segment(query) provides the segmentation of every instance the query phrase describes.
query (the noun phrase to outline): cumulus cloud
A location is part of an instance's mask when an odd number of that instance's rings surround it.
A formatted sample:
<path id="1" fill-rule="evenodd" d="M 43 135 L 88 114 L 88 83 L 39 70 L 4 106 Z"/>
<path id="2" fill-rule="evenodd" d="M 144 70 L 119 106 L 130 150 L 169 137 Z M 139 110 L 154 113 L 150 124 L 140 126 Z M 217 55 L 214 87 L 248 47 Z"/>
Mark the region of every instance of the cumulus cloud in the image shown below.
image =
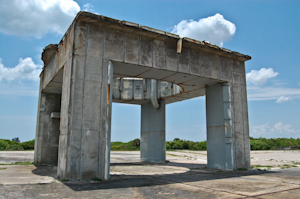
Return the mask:
<path id="1" fill-rule="evenodd" d="M 261 68 L 259 71 L 255 70 L 253 70 L 249 73 L 246 74 L 247 82 L 252 84 L 254 85 L 263 86 L 270 78 L 274 78 L 280 73 L 276 72 L 273 72 L 275 71 L 271 68 L 265 69 L 267 68 Z"/>
<path id="2" fill-rule="evenodd" d="M 93 11 L 93 7 L 95 7 L 90 3 L 86 3 L 88 4 L 83 5 L 83 10 L 86 11 Z"/>
<path id="3" fill-rule="evenodd" d="M 276 100 L 277 103 L 281 103 L 289 101 L 293 99 L 300 99 L 300 88 L 293 88 L 283 87 L 284 84 L 273 81 L 271 85 L 267 86 L 265 85 L 269 79 L 277 77 L 280 74 L 277 72 L 273 72 L 275 71 L 271 68 L 265 69 L 267 68 L 262 68 L 259 70 L 253 70 L 250 72 L 246 74 L 247 82 L 248 100 L 251 101 L 275 100 Z"/>
<path id="4" fill-rule="evenodd" d="M 253 126 L 252 129 L 251 136 L 254 137 L 296 137 L 294 136 L 299 137 L 300 129 L 297 130 L 297 129 L 292 128 L 292 125 L 288 124 L 283 124 L 282 122 L 278 122 L 273 126 L 272 127 L 267 124 L 269 123 L 262 124 L 264 125 Z"/>
<path id="5" fill-rule="evenodd" d="M 252 132 L 256 135 L 266 134 L 268 131 L 270 127 L 267 122 L 266 124 L 255 126 L 251 129 L 253 129 Z"/>
<path id="6" fill-rule="evenodd" d="M 291 98 L 289 97 L 281 96 L 277 99 L 276 103 L 283 103 L 291 100 Z"/>
<path id="7" fill-rule="evenodd" d="M 0 57 L 0 83 L 1 81 L 1 80 L 6 79 L 7 81 L 22 80 L 31 80 L 36 81 L 39 79 L 39 75 L 42 69 L 42 65 L 35 64 L 30 57 L 28 57 L 24 59 L 20 58 L 19 61 L 18 65 L 12 68 L 8 68 L 3 65 L 2 63 L 2 59 Z"/>
<path id="8" fill-rule="evenodd" d="M 10 0 L 8 1 L 0 1 L 0 32 L 19 36 L 34 36 L 40 38 L 44 35 L 50 32 L 58 34 L 64 34 L 68 27 L 70 25 L 76 14 L 80 9 L 79 5 L 73 0 L 32 0 L 28 1 L 20 0 Z"/>
<path id="9" fill-rule="evenodd" d="M 236 30 L 236 25 L 231 22 L 225 19 L 224 18 L 221 14 L 218 13 L 213 16 L 212 16 L 205 18 L 200 19 L 197 21 L 192 20 L 194 19 L 188 20 L 183 20 L 173 27 L 173 29 L 172 33 L 177 34 L 183 37 L 187 37 L 198 40 L 202 41 L 203 40 L 208 41 L 213 44 L 220 45 L 218 46 L 223 46 L 223 42 L 226 41 L 230 40 L 234 35 Z"/>
<path id="10" fill-rule="evenodd" d="M 279 133 L 283 135 L 287 134 L 291 135 L 300 133 L 300 129 L 297 130 L 292 128 L 292 125 L 288 124 L 285 125 L 281 122 L 279 122 L 275 124 L 273 128 L 271 128 L 270 132 L 271 130 L 271 132 L 276 134 L 276 133 L 278 134 Z"/>

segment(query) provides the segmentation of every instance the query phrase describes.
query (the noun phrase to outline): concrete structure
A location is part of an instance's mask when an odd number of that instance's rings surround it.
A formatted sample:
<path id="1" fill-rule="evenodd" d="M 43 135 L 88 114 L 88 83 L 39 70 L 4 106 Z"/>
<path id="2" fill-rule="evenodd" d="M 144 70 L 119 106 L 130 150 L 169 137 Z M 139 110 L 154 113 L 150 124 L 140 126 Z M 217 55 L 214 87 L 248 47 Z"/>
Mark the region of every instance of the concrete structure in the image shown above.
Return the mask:
<path id="1" fill-rule="evenodd" d="M 141 112 L 141 161 L 165 162 L 165 105 L 171 103 L 196 97 L 206 95 L 208 160 L 208 167 L 222 169 L 250 168 L 250 151 L 246 86 L 244 62 L 252 58 L 217 46 L 176 35 L 125 21 L 121 21 L 85 12 L 79 12 L 75 19 L 58 45 L 50 45 L 45 48 L 42 57 L 44 64 L 44 68 L 40 76 L 40 89 L 34 161 L 36 165 L 43 164 L 58 164 L 57 174 L 58 178 L 74 180 L 90 179 L 96 177 L 103 179 L 109 179 L 110 155 L 111 108 L 113 102 L 137 104 L 142 105 Z"/>

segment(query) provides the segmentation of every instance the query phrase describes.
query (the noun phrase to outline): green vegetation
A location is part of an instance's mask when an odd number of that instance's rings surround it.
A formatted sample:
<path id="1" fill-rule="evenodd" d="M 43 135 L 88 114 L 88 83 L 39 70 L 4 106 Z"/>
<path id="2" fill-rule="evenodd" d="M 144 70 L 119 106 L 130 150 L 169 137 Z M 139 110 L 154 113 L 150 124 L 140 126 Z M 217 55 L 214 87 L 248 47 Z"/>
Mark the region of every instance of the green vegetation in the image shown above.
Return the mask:
<path id="1" fill-rule="evenodd" d="M 28 141 L 26 142 L 20 143 L 18 139 L 14 138 L 12 139 L 18 141 L 13 141 L 6 139 L 0 139 L 0 152 L 2 150 L 8 151 L 25 150 L 33 150 L 34 148 L 34 144 L 35 140 Z"/>
<path id="2" fill-rule="evenodd" d="M 16 162 L 8 164 L 0 164 L 1 165 L 31 165 L 34 163 L 32 162 L 27 161 L 23 162 Z"/>
<path id="3" fill-rule="evenodd" d="M 269 170 L 275 168 L 279 168 L 283 169 L 295 167 L 297 168 L 299 166 L 295 164 L 285 164 L 283 165 L 276 165 L 272 166 L 264 165 L 254 165 L 250 166 L 254 169 L 261 170 Z"/>
<path id="4" fill-rule="evenodd" d="M 172 141 L 167 141 L 166 144 L 166 149 L 168 150 L 174 149 L 179 149 L 196 150 L 206 150 L 206 141 L 200 142 L 194 142 L 185 140 L 181 140 L 178 138 L 176 138 Z"/>
<path id="5" fill-rule="evenodd" d="M 4 170 L 8 168 L 6 167 L 0 167 L 0 170 Z"/>
<path id="6" fill-rule="evenodd" d="M 114 151 L 136 151 L 140 150 L 140 141 L 139 139 L 135 139 L 135 140 L 130 141 L 126 143 L 120 142 L 111 142 L 111 150 Z"/>
<path id="7" fill-rule="evenodd" d="M 295 147 L 300 146 L 300 139 L 288 138 L 273 138 L 269 139 L 263 138 L 256 138 L 250 137 L 251 150 L 273 150 L 277 147 Z M 173 141 L 166 141 L 166 150 L 176 150 L 180 149 L 193 150 L 206 150 L 207 141 L 195 142 L 186 140 L 182 140 L 176 137 Z M 35 140 L 28 141 L 20 143 L 18 138 L 12 138 L 16 141 L 12 141 L 7 139 L 0 139 L 0 151 L 27 150 L 34 150 L 34 146 Z M 126 143 L 120 142 L 111 142 L 111 151 L 136 151 L 140 150 L 140 139 L 136 139 Z"/>
<path id="8" fill-rule="evenodd" d="M 288 138 L 273 138 L 269 139 L 263 138 L 254 138 L 250 137 L 250 140 L 251 150 L 274 150 L 275 147 L 291 147 L 300 146 L 300 139 Z"/>

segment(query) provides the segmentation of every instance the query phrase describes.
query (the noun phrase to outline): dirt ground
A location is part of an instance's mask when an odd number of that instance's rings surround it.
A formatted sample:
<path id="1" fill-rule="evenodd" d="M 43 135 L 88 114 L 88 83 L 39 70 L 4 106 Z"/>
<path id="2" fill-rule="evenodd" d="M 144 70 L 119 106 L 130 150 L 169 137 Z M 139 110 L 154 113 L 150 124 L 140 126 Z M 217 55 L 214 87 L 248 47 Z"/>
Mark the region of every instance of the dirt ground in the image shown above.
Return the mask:
<path id="1" fill-rule="evenodd" d="M 299 198 L 300 192 L 300 151 L 251 151 L 251 163 L 254 169 L 243 171 L 227 171 L 206 169 L 206 162 L 207 160 L 205 151 L 167 151 L 167 158 L 168 162 L 164 164 L 157 164 L 141 163 L 139 159 L 140 155 L 138 151 L 133 152 L 115 151 L 111 152 L 111 178 L 107 181 L 61 182 L 56 179 L 56 167 L 50 166 L 42 166 L 36 167 L 32 164 L 26 165 L 15 165 L 10 163 L 17 162 L 33 162 L 33 151 L 7 152 L 0 152 L 0 199 L 3 198 L 286 198 Z"/>

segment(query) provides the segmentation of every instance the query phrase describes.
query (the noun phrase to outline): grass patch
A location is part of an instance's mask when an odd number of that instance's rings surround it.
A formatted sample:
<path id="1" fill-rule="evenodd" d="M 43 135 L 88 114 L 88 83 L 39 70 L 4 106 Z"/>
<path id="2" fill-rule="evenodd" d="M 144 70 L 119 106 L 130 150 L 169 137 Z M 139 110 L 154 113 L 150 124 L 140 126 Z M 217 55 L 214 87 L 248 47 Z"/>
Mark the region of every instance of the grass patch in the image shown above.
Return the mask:
<path id="1" fill-rule="evenodd" d="M 165 154 L 167 155 L 174 156 L 178 156 L 178 155 L 167 153 Z"/>
<path id="2" fill-rule="evenodd" d="M 8 168 L 5 167 L 0 167 L 0 170 L 4 170 Z"/>
<path id="3" fill-rule="evenodd" d="M 275 166 L 271 166 L 259 165 L 253 165 L 250 167 L 255 168 L 272 168 Z"/>
<path id="4" fill-rule="evenodd" d="M 67 179 L 62 179 L 61 182 L 66 182 L 70 180 Z"/>
<path id="5" fill-rule="evenodd" d="M 33 165 L 33 162 L 26 161 L 24 162 L 16 162 L 8 164 L 0 164 L 1 165 Z"/>
<path id="6" fill-rule="evenodd" d="M 297 166 L 285 164 L 283 165 L 279 168 L 284 169 L 293 167 L 297 167 Z"/>
<path id="7" fill-rule="evenodd" d="M 26 161 L 24 162 L 16 162 L 11 165 L 33 165 L 33 162 Z"/>
<path id="8" fill-rule="evenodd" d="M 296 165 L 300 165 L 300 162 L 296 162 L 292 161 L 293 164 Z"/>
<path id="9" fill-rule="evenodd" d="M 246 168 L 239 168 L 236 170 L 241 171 L 249 170 Z"/>
<path id="10" fill-rule="evenodd" d="M 270 166 L 266 165 L 268 166 L 260 165 L 252 165 L 251 168 L 253 169 L 257 169 L 259 171 L 263 171 L 270 170 L 276 166 Z"/>
<path id="11" fill-rule="evenodd" d="M 50 183 L 57 183 L 57 181 L 55 180 Z"/>

